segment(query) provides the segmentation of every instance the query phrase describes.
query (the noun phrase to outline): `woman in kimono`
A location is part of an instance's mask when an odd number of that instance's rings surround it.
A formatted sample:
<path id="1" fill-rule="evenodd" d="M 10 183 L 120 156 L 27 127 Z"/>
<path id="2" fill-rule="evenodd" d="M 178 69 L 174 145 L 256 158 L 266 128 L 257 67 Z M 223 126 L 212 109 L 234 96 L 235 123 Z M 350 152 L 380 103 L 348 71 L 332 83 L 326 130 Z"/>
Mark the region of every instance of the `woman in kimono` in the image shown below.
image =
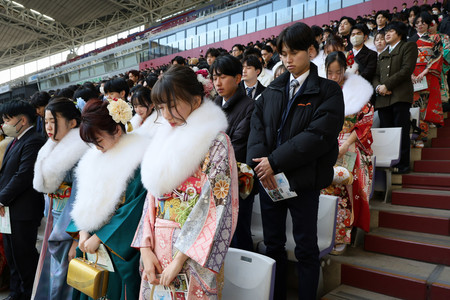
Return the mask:
<path id="1" fill-rule="evenodd" d="M 212 102 L 203 97 L 204 90 L 191 69 L 183 66 L 172 66 L 155 85 L 152 91 L 152 98 L 157 108 L 169 124 L 162 125 L 146 151 L 142 164 L 142 181 L 148 192 L 145 209 L 132 246 L 140 249 L 143 269 L 140 295 L 140 299 L 151 299 L 153 285 L 170 286 L 176 277 L 178 282 L 185 275 L 188 280 L 187 292 L 171 296 L 193 299 L 217 299 L 223 283 L 217 277 L 222 270 L 224 260 L 236 226 L 238 207 L 238 187 L 237 168 L 232 145 L 224 131 L 227 127 L 227 119 L 221 109 Z"/>
<path id="2" fill-rule="evenodd" d="M 132 240 L 142 212 L 146 191 L 142 185 L 139 166 L 148 143 L 148 139 L 138 134 L 126 134 L 125 128 L 132 116 L 132 107 L 121 98 L 108 101 L 90 100 L 83 109 L 80 131 L 81 138 L 86 142 L 95 146 L 88 150 L 81 159 L 75 172 L 77 183 L 77 193 L 71 215 L 73 220 L 66 230 L 79 238 L 79 248 L 82 252 L 95 253 L 102 243 L 111 259 L 114 272 L 109 272 L 109 277 L 106 298 L 111 300 L 122 299 L 137 299 L 139 288 L 139 251 L 129 246 Z M 87 296 L 74 289 L 73 299 L 87 299 Z M 77 256 L 82 256 L 81 252 L 77 252 Z"/>
<path id="3" fill-rule="evenodd" d="M 147 88 L 140 86 L 135 91 L 131 97 L 131 103 L 136 113 L 130 121 L 133 128 L 133 131 L 147 135 L 150 137 L 156 130 L 152 129 L 158 124 L 156 121 L 158 115 L 155 109 L 155 107 L 151 99 L 151 91 Z"/>
<path id="4" fill-rule="evenodd" d="M 335 245 L 334 254 L 340 254 L 345 250 L 346 244 L 351 243 L 351 232 L 353 227 L 359 227 L 368 232 L 370 220 L 369 199 L 371 191 L 373 175 L 372 154 L 371 146 L 372 142 L 371 129 L 373 121 L 373 115 L 374 109 L 370 102 L 373 91 L 372 85 L 359 75 L 346 73 L 346 58 L 342 52 L 333 52 L 326 59 L 327 78 L 336 82 L 342 87 L 345 106 L 345 121 L 338 138 L 339 146 L 338 167 L 335 168 L 335 178 L 332 185 L 321 192 L 325 194 L 334 195 L 339 197 L 338 211 L 336 227 Z M 342 158 L 343 163 L 339 162 Z"/>
<path id="5" fill-rule="evenodd" d="M 432 17 L 426 12 L 422 12 L 416 18 L 414 22 L 417 30 L 417 36 L 418 56 L 415 70 L 412 75 L 412 79 L 413 83 L 420 83 L 425 76 L 428 88 L 414 92 L 413 107 L 420 107 L 420 127 L 422 131 L 415 143 L 415 146 L 421 148 L 424 146 L 423 140 L 427 139 L 429 128 L 429 124 L 433 124 L 444 125 L 440 85 L 440 79 L 443 63 L 443 47 L 440 34 L 428 34 L 428 30 L 432 23 Z"/>
<path id="6" fill-rule="evenodd" d="M 75 193 L 74 168 L 82 156 L 89 148 L 84 141 L 80 139 L 79 128 L 81 120 L 81 113 L 72 101 L 67 98 L 56 98 L 45 107 L 45 130 L 49 138 L 38 154 L 34 170 L 33 186 L 35 190 L 47 194 L 48 204 L 47 222 L 37 270 L 34 283 L 33 299 L 72 299 L 72 288 L 66 282 L 68 263 L 74 257 L 77 244 L 65 231 L 71 219 L 70 215 Z"/>

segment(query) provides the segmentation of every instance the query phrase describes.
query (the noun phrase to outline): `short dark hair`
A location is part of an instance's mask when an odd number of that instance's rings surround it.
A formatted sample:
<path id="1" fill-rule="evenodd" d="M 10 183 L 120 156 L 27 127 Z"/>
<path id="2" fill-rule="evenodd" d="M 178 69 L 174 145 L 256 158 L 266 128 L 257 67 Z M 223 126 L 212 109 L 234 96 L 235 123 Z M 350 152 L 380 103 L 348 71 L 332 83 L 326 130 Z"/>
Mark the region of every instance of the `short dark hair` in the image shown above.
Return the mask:
<path id="1" fill-rule="evenodd" d="M 417 14 L 414 20 L 414 26 L 415 24 L 419 18 L 421 18 L 423 23 L 428 24 L 426 25 L 431 26 L 433 19 L 431 15 L 427 12 L 426 11 L 422 11 L 418 16 Z"/>
<path id="2" fill-rule="evenodd" d="M 273 51 L 272 47 L 266 45 L 262 47 L 261 51 L 264 50 L 268 52 L 269 53 L 273 53 Z"/>
<path id="3" fill-rule="evenodd" d="M 279 52 L 281 52 L 283 44 L 292 50 L 297 50 L 306 51 L 314 43 L 315 39 L 313 32 L 309 26 L 302 22 L 298 22 L 284 29 L 280 34 L 277 40 L 277 47 Z"/>
<path id="4" fill-rule="evenodd" d="M 153 74 L 151 74 L 145 78 L 145 82 L 147 83 L 147 88 L 152 89 L 156 82 L 157 82 L 158 78 L 158 76 L 152 73 Z"/>
<path id="5" fill-rule="evenodd" d="M 56 141 L 58 125 L 57 120 L 57 114 L 59 113 L 62 117 L 68 121 L 73 120 L 77 121 L 75 127 L 79 127 L 81 122 L 81 114 L 79 110 L 71 99 L 62 97 L 58 97 L 51 100 L 44 110 L 50 111 L 54 119 L 55 126 L 54 127 L 54 137 Z"/>
<path id="6" fill-rule="evenodd" d="M 177 64 L 184 65 L 186 64 L 186 60 L 183 57 L 179 56 L 175 56 L 171 61 L 172 64 L 175 60 L 177 63 Z"/>
<path id="7" fill-rule="evenodd" d="M 345 70 L 347 67 L 347 61 L 344 53 L 340 51 L 334 51 L 327 55 L 326 59 L 325 60 L 325 70 L 327 71 L 331 63 L 335 62 L 335 61 Z"/>
<path id="8" fill-rule="evenodd" d="M 245 62 L 247 66 L 252 66 L 256 69 L 254 70 L 260 70 L 261 72 L 263 67 L 261 61 L 260 62 L 259 58 L 254 55 L 247 55 L 249 56 L 244 56 L 244 58 L 242 60 L 242 66 Z"/>
<path id="9" fill-rule="evenodd" d="M 386 26 L 385 31 L 386 32 L 392 30 L 396 31 L 397 35 L 401 36 L 401 40 L 406 40 L 407 36 L 408 29 L 406 25 L 402 22 L 397 21 L 393 21 Z"/>
<path id="10" fill-rule="evenodd" d="M 369 31 L 366 25 L 361 23 L 358 23 L 354 25 L 351 29 L 350 34 L 351 34 L 353 30 L 359 30 L 365 35 L 363 36 L 367 36 L 369 35 Z"/>
<path id="11" fill-rule="evenodd" d="M 352 26 L 353 26 L 357 23 L 356 22 L 353 18 L 345 16 L 343 16 L 339 21 L 339 25 L 343 20 L 347 20 L 350 24 Z"/>
<path id="12" fill-rule="evenodd" d="M 151 98 L 156 107 L 159 111 L 158 105 L 163 104 L 167 104 L 168 107 L 176 107 L 176 102 L 180 100 L 184 101 L 192 106 L 194 104 L 193 100 L 195 96 L 200 96 L 203 100 L 204 92 L 203 84 L 198 81 L 196 73 L 188 66 L 176 65 L 170 67 L 168 71 L 164 73 L 154 86 L 151 93 Z"/>
<path id="13" fill-rule="evenodd" d="M 4 103 L 2 106 L 1 113 L 2 111 L 2 117 L 10 118 L 15 117 L 19 115 L 25 115 L 31 125 L 32 124 L 36 121 L 36 111 L 34 107 L 29 103 L 25 101 L 21 100 L 17 101 L 13 101 L 15 100 Z"/>
<path id="14" fill-rule="evenodd" d="M 245 49 L 245 47 L 241 44 L 236 44 L 234 45 L 233 45 L 231 49 L 234 49 L 232 48 L 236 47 L 240 50 L 238 51 L 242 51 L 242 53 Z"/>
<path id="15" fill-rule="evenodd" d="M 69 87 L 64 88 L 60 90 L 56 93 L 55 94 L 56 97 L 60 97 L 71 98 L 73 99 L 74 92 L 77 88 L 78 87 L 73 88 L 73 86 L 69 86 Z"/>
<path id="16" fill-rule="evenodd" d="M 115 92 L 120 93 L 121 91 L 125 91 L 125 100 L 127 99 L 129 92 L 129 86 L 126 80 L 122 78 L 116 78 L 110 80 L 105 83 L 104 88 L 105 93 Z"/>
<path id="17" fill-rule="evenodd" d="M 95 91 L 89 88 L 84 87 L 80 87 L 74 92 L 73 99 L 76 100 L 78 99 L 76 98 L 81 98 L 86 102 L 92 99 L 98 99 L 98 95 L 97 91 Z"/>
<path id="18" fill-rule="evenodd" d="M 134 75 L 133 76 L 141 77 L 140 76 L 140 72 L 137 70 L 131 70 L 127 73 L 130 74 L 130 73 Z"/>
<path id="19" fill-rule="evenodd" d="M 214 48 L 208 48 L 206 52 L 205 57 L 207 57 L 209 55 L 213 57 L 218 57 L 220 55 L 220 51 L 218 49 Z"/>
<path id="20" fill-rule="evenodd" d="M 226 75 L 235 77 L 239 74 L 242 74 L 242 65 L 238 58 L 235 57 L 230 55 L 222 55 L 217 58 L 213 63 L 210 68 L 210 75 L 212 79 L 214 72 L 218 75 Z"/>
<path id="21" fill-rule="evenodd" d="M 35 108 L 46 106 L 51 98 L 50 94 L 44 91 L 40 91 L 42 92 L 35 92 L 32 96 L 30 102 L 31 105 Z"/>
<path id="22" fill-rule="evenodd" d="M 251 49 L 247 49 L 244 53 L 243 56 L 247 56 L 252 55 L 259 57 L 257 58 L 262 58 L 261 50 L 254 48 L 249 48 Z M 270 47 L 269 45 L 268 47 Z"/>
<path id="23" fill-rule="evenodd" d="M 389 12 L 388 14 L 387 10 L 381 10 L 377 11 L 377 12 L 375 16 L 375 18 L 376 20 L 379 14 L 380 16 L 380 14 L 384 16 L 388 21 L 389 19 Z"/>
<path id="24" fill-rule="evenodd" d="M 317 37 L 323 34 L 323 29 L 320 27 L 316 25 L 312 25 L 314 26 L 311 26 L 311 30 L 313 31 L 315 37 Z"/>
<path id="25" fill-rule="evenodd" d="M 421 11 L 419 7 L 418 6 L 414 6 L 410 8 L 409 11 L 409 15 L 412 11 L 414 13 L 414 17 L 415 16 L 419 15 Z"/>
<path id="26" fill-rule="evenodd" d="M 147 88 L 142 86 L 139 86 L 134 92 L 132 97 L 131 98 L 131 102 L 133 106 L 140 105 L 146 107 L 148 110 L 153 103 L 151 99 L 151 93 L 150 89 Z"/>
<path id="27" fill-rule="evenodd" d="M 102 131 L 104 131 L 112 136 L 117 132 L 117 126 L 118 124 L 124 133 L 125 131 L 125 126 L 121 123 L 116 123 L 111 117 L 107 108 L 109 102 L 96 99 L 91 101 L 87 102 L 83 110 L 81 118 L 80 131 L 80 136 L 83 141 L 99 146 L 97 139 L 98 134 Z"/>

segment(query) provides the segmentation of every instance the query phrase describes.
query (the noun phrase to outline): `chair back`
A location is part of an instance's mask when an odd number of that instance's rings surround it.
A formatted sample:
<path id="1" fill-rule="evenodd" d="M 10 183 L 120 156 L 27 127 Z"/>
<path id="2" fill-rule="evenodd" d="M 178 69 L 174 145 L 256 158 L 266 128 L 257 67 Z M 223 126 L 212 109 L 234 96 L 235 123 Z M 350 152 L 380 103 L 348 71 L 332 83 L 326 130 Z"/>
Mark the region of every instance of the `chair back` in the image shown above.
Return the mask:
<path id="1" fill-rule="evenodd" d="M 373 143 L 371 146 L 373 153 L 376 157 L 376 167 L 382 167 L 387 168 L 392 166 L 398 163 L 400 159 L 401 132 L 401 127 L 394 127 L 390 128 L 372 128 L 371 131 L 372 131 Z"/>
<path id="2" fill-rule="evenodd" d="M 275 277 L 275 260 L 266 256 L 252 252 L 234 248 L 229 248 L 225 260 L 224 269 L 225 275 L 224 286 L 222 294 L 222 299 L 227 300 L 250 299 L 254 299 L 269 300 L 273 299 L 273 292 Z"/>

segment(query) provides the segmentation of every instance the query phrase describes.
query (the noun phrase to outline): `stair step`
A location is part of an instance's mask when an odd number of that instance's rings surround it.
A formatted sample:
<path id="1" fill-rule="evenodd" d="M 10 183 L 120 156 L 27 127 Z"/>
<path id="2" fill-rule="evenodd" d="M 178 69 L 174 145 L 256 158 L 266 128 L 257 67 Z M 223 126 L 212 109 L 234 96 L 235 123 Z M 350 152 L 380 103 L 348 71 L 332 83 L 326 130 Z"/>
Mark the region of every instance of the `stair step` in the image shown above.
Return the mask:
<path id="1" fill-rule="evenodd" d="M 415 207 L 396 205 L 375 201 L 371 201 L 370 205 L 371 209 L 379 211 L 378 218 L 378 226 L 380 227 L 404 230 L 450 236 L 450 211 L 417 207 Z"/>
<path id="2" fill-rule="evenodd" d="M 421 159 L 424 160 L 450 160 L 450 149 L 446 148 L 423 148 L 421 152 Z M 450 128 L 448 128 L 449 132 L 450 134 Z"/>
<path id="3" fill-rule="evenodd" d="M 450 210 L 450 191 L 420 189 L 406 188 L 396 189 L 392 191 L 392 204 L 397 205 L 403 205 L 421 207 L 443 209 Z"/>
<path id="4" fill-rule="evenodd" d="M 444 138 L 433 138 L 431 142 L 431 147 L 436 148 L 450 148 L 450 138 L 446 137 Z"/>
<path id="5" fill-rule="evenodd" d="M 345 299 L 350 300 L 396 300 L 401 298 L 388 297 L 389 296 L 357 288 L 347 285 L 341 285 L 335 289 L 321 298 L 323 300 L 341 300 Z"/>
<path id="6" fill-rule="evenodd" d="M 450 127 L 450 119 L 444 119 L 444 127 Z"/>
<path id="7" fill-rule="evenodd" d="M 450 299 L 450 267 L 440 266 L 433 264 L 375 253 L 365 251 L 361 249 L 351 247 L 346 250 L 345 255 L 331 258 L 334 262 L 341 262 L 341 284 L 347 285 L 381 294 L 404 299 L 420 300 L 427 299 L 427 280 L 429 280 L 429 294 L 440 296 L 432 299 Z M 436 274 L 437 270 L 441 272 L 438 278 L 434 281 L 432 274 Z"/>
<path id="8" fill-rule="evenodd" d="M 415 161 L 414 164 L 414 171 L 417 172 L 424 172 L 445 173 L 450 173 L 450 160 L 421 160 L 419 161 Z M 450 152 L 450 149 L 447 150 Z"/>
<path id="9" fill-rule="evenodd" d="M 450 127 L 441 127 L 443 128 L 438 128 L 437 131 L 437 136 L 438 138 L 443 137 L 450 137 Z"/>
<path id="10" fill-rule="evenodd" d="M 450 188 L 450 174 L 440 173 L 412 173 L 408 174 L 402 175 L 402 185 L 415 186 L 419 185 L 420 186 L 444 187 Z"/>
<path id="11" fill-rule="evenodd" d="M 422 261 L 439 264 L 450 265 L 450 237 L 446 236 L 415 232 L 384 228 L 377 228 L 365 235 L 365 242 L 364 244 L 365 250 Z"/>

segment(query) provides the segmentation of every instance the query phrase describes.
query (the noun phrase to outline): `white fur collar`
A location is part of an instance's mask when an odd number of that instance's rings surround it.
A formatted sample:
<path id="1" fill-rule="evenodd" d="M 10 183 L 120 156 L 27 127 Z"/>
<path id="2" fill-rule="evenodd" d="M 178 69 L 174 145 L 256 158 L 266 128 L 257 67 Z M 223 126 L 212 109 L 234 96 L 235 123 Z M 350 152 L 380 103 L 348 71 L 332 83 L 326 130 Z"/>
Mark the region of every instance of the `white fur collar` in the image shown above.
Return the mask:
<path id="1" fill-rule="evenodd" d="M 209 100 L 204 99 L 203 104 L 197 109 L 190 114 L 185 125 L 173 128 L 166 124 L 162 125 L 158 130 L 146 152 L 142 164 L 141 171 L 143 184 L 151 194 L 157 197 L 171 191 L 179 186 L 185 180 L 195 172 L 204 159 L 213 141 L 220 131 L 225 131 L 227 127 L 227 119 L 221 108 Z"/>
<path id="2" fill-rule="evenodd" d="M 373 93 L 373 87 L 369 82 L 359 75 L 346 73 L 345 75 L 346 79 L 342 89 L 344 97 L 345 109 L 345 117 L 358 112 L 369 102 L 371 97 Z"/>
<path id="3" fill-rule="evenodd" d="M 64 179 L 68 171 L 74 167 L 81 157 L 90 147 L 81 139 L 79 132 L 79 128 L 73 128 L 59 142 L 55 142 L 49 138 L 39 152 L 35 164 L 34 171 L 33 186 L 35 190 L 44 193 L 52 193 L 57 190 Z"/>
<path id="4" fill-rule="evenodd" d="M 87 151 L 80 161 L 76 170 L 77 186 L 77 193 L 73 208 L 71 215 L 78 229 L 88 231 L 94 231 L 100 228 L 109 221 L 116 209 L 117 204 L 119 204 L 130 180 L 141 162 L 144 153 L 149 141 L 146 137 L 132 133 L 121 137 L 120 141 L 111 149 L 104 153 L 93 147 Z"/>
<path id="5" fill-rule="evenodd" d="M 141 125 L 142 119 L 140 116 L 136 114 L 131 120 L 133 127 L 133 132 L 139 134 L 141 134 L 148 137 L 148 138 L 152 138 L 155 134 L 158 127 L 162 124 L 167 122 L 164 118 L 160 117 L 158 119 L 158 113 L 155 109 L 146 119 Z M 133 120 L 134 118 L 134 122 L 138 125 L 133 124 Z"/>

